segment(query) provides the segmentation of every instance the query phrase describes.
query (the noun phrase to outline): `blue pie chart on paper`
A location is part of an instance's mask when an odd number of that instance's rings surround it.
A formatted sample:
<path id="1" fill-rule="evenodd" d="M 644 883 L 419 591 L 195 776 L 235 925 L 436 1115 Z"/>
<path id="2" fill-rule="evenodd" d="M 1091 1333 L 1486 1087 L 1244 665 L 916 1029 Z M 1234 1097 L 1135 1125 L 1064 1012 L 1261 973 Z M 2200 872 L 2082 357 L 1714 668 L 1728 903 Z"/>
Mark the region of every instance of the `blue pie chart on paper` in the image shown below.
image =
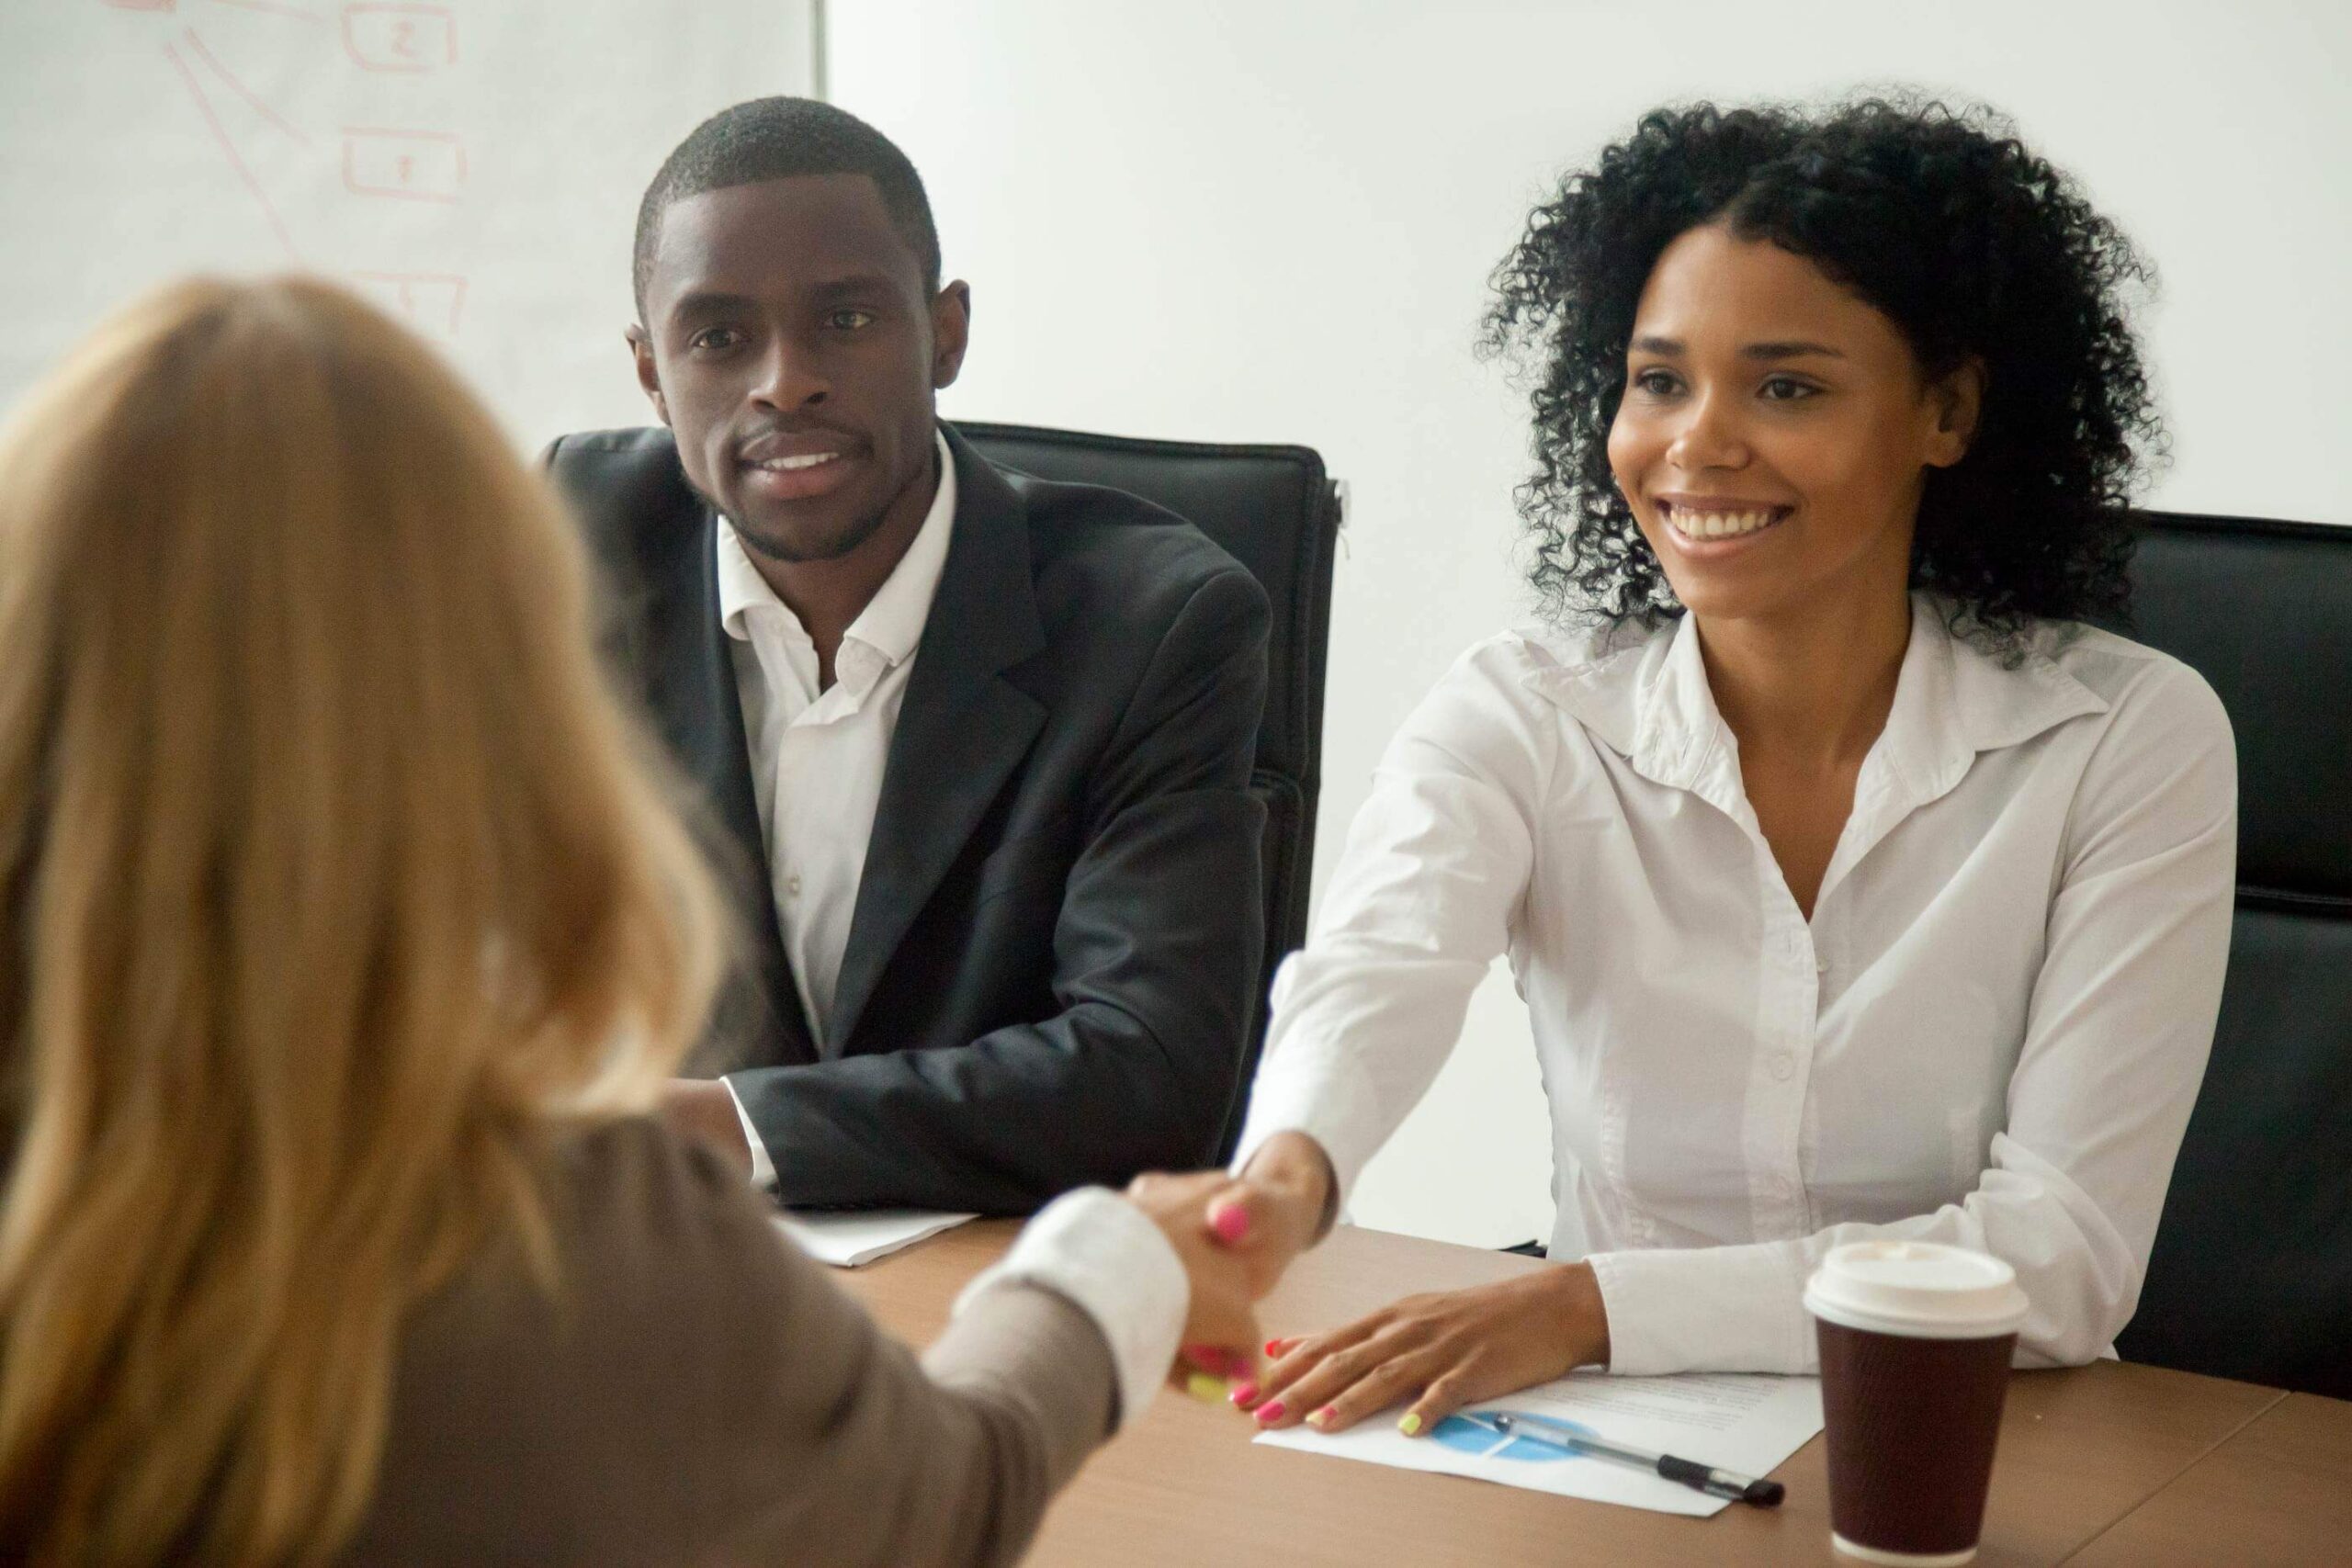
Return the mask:
<path id="1" fill-rule="evenodd" d="M 1502 1434 L 1463 1416 L 1448 1416 L 1431 1431 L 1430 1439 L 1454 1450 L 1480 1457 L 1511 1461 L 1555 1462 L 1589 1457 L 1544 1440 Z M 1546 1416 L 1546 1420 L 1583 1436 L 1600 1436 L 1583 1424 Z M 1505 1411 L 1493 1413 L 1521 1416 L 1526 1413 Z"/>

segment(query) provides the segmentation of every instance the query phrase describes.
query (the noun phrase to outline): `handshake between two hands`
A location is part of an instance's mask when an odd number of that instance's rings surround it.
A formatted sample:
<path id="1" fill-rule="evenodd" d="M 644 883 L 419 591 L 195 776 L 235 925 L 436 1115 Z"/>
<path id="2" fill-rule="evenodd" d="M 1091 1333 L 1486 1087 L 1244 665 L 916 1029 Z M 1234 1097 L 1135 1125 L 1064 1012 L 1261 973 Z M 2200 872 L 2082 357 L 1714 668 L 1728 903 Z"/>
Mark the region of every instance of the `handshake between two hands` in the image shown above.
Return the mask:
<path id="1" fill-rule="evenodd" d="M 1302 1134 L 1286 1132 L 1267 1142 L 1238 1178 L 1222 1172 L 1139 1177 L 1126 1196 L 1161 1226 L 1182 1260 L 1191 1284 L 1190 1311 L 1171 1383 L 1204 1399 L 1229 1400 L 1266 1429 L 1306 1423 L 1332 1433 L 1401 1403 L 1408 1405 L 1397 1427 L 1408 1437 L 1422 1434 L 1461 1406 L 1560 1377 L 1577 1366 L 1608 1362 L 1610 1343 L 1606 1306 L 1593 1271 L 1586 1263 L 1539 1269 L 1479 1287 L 1412 1296 L 1340 1327 L 1304 1337 L 1264 1341 L 1262 1368 L 1255 1305 L 1323 1229 L 1335 1179 L 1322 1147 Z"/>
<path id="2" fill-rule="evenodd" d="M 1462 1405 L 1554 1379 L 1580 1365 L 1608 1362 L 1611 1345 L 1605 1303 L 1589 1264 L 1555 1266 L 1469 1289 L 1411 1296 L 1336 1329 L 1262 1345 L 1254 1308 L 1323 1228 L 1336 1182 L 1321 1145 L 1300 1132 L 1283 1132 L 1266 1141 L 1239 1177 L 1222 1171 L 1138 1177 L 1125 1196 L 1162 1228 L 1188 1275 L 1190 1303 L 1182 1348 L 1170 1382 L 1203 1398 L 1229 1399 L 1264 1428 L 1306 1423 L 1333 1433 L 1400 1403 L 1408 1403 L 1398 1428 L 1417 1436 Z M 735 1103 L 724 1082 L 675 1081 L 663 1109 L 673 1123 L 707 1140 L 748 1173 L 752 1156 Z"/>
<path id="3" fill-rule="evenodd" d="M 1125 1196 L 1162 1229 L 1185 1269 L 1190 1286 L 1190 1302 L 1179 1359 L 1171 1371 L 1170 1382 L 1200 1397 L 1224 1400 L 1228 1387 L 1249 1382 L 1258 1367 L 1261 1341 L 1254 1304 L 1271 1291 L 1289 1264 L 1317 1237 L 1332 1185 L 1330 1168 L 1318 1145 L 1287 1134 L 1263 1150 L 1240 1178 L 1221 1171 L 1141 1175 L 1129 1185 Z"/>

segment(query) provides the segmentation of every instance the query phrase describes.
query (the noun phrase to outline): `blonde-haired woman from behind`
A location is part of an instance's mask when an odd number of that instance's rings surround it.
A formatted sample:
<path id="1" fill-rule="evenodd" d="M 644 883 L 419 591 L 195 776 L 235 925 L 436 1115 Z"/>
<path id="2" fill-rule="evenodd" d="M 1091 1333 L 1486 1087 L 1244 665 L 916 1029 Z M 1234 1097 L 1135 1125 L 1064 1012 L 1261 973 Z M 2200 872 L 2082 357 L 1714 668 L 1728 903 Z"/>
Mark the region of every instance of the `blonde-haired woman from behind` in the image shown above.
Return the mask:
<path id="1" fill-rule="evenodd" d="M 643 1115 L 700 1026 L 717 970 L 714 904 L 696 857 L 594 668 L 585 568 L 567 524 L 458 381 L 400 326 L 328 285 L 292 280 L 178 285 L 111 321 L 17 411 L 0 445 L 0 1559 L 37 1562 L 986 1562 L 1017 1557 L 1052 1490 L 1167 1371 L 1178 1337 L 1237 1347 L 1255 1337 L 1237 1266 L 1199 1229 L 1197 1179 L 1069 1196 L 1037 1219 L 920 1366 L 775 1235 L 759 1204 L 716 1160 Z"/>

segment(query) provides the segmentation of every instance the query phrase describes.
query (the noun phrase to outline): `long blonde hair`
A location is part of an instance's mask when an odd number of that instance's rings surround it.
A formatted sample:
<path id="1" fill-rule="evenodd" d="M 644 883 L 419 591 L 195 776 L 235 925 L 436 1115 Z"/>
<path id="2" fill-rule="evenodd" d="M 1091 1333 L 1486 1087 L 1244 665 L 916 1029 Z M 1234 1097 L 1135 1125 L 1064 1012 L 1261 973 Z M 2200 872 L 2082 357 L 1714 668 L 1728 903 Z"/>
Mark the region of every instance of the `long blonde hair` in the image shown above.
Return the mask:
<path id="1" fill-rule="evenodd" d="M 331 1556 L 364 1515 L 381 1459 L 402 1314 L 492 1239 L 514 1235 L 551 1281 L 550 1176 L 566 1129 L 648 1108 L 701 1023 L 714 979 L 714 903 L 695 855 L 594 667 L 585 563 L 570 525 L 486 412 L 425 346 L 361 300 L 315 280 L 180 284 L 112 320 L 28 399 L 0 440 L 0 1556 L 47 1562 L 309 1562 Z"/>

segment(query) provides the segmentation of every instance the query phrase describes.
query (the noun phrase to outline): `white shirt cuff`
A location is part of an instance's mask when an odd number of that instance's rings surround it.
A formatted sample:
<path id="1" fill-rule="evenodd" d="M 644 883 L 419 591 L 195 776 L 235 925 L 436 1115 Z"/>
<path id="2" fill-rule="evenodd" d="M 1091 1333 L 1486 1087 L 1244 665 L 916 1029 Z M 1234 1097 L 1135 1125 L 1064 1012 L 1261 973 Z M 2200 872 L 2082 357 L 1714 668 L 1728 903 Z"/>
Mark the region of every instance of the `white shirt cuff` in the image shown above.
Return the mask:
<path id="1" fill-rule="evenodd" d="M 1343 1060 L 1325 1068 L 1307 1065 L 1308 1050 L 1294 1046 L 1281 1063 L 1268 1063 L 1251 1087 L 1250 1111 L 1229 1169 L 1238 1176 L 1264 1144 L 1278 1132 L 1294 1131 L 1306 1134 L 1321 1147 L 1331 1164 L 1335 1188 L 1330 1203 L 1334 1213 L 1343 1213 L 1358 1177 L 1393 1129 L 1381 1113 L 1361 1075 Z"/>
<path id="2" fill-rule="evenodd" d="M 726 1085 L 736 1110 L 751 1152 L 751 1184 L 757 1189 L 773 1191 L 776 1183 L 776 1174 L 763 1138 L 750 1118 L 741 1100 L 730 1082 L 722 1077 L 720 1081 Z"/>
<path id="3" fill-rule="evenodd" d="M 1811 1319 L 1803 1305 L 1802 1254 L 1793 1245 L 1768 1243 L 1706 1247 L 1603 1252 L 1589 1256 L 1608 1314 L 1611 1372 L 1624 1375 L 1660 1375 L 1690 1371 L 1808 1373 L 1817 1371 L 1817 1351 Z"/>
<path id="4" fill-rule="evenodd" d="M 1048 1289 L 1069 1300 L 1094 1321 L 1110 1348 L 1117 1379 L 1119 1401 L 1114 1430 L 1146 1407 L 1174 1363 L 1190 1303 L 1189 1279 L 1171 1244 L 1144 1212 L 1103 1188 L 1083 1188 L 1067 1193 L 1045 1208 L 1024 1227 L 1005 1258 L 973 1280 L 957 1299 L 957 1311 L 980 1292 L 1001 1283 L 1026 1283 Z"/>

